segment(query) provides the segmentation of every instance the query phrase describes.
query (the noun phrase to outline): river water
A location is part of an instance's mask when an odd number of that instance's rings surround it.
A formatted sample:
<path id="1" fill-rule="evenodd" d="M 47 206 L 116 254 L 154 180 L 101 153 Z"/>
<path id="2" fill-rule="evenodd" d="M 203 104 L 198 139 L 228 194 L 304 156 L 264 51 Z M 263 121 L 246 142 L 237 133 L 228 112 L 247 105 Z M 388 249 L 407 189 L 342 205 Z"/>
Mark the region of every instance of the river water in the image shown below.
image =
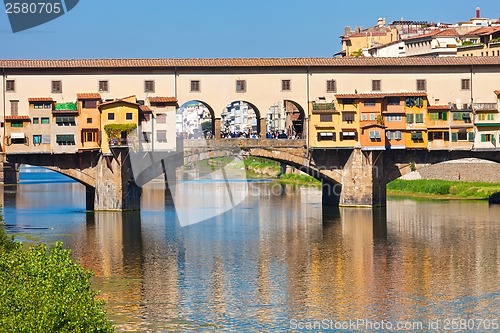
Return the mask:
<path id="1" fill-rule="evenodd" d="M 200 332 L 375 331 L 442 331 L 455 328 L 459 331 L 500 331 L 500 206 L 477 201 L 421 201 L 402 199 L 389 199 L 386 209 L 322 209 L 320 192 L 316 189 L 283 187 L 266 183 L 251 184 L 252 194 L 234 209 L 205 222 L 183 227 L 176 222 L 174 207 L 165 205 L 163 183 L 151 183 L 144 189 L 141 212 L 115 213 L 111 212 L 85 213 L 85 194 L 83 186 L 54 173 L 32 167 L 21 174 L 21 185 L 0 188 L 7 228 L 19 239 L 29 243 L 63 241 L 72 251 L 74 258 L 96 273 L 92 283 L 107 303 L 106 308 L 118 331 L 145 332 Z M 205 183 L 200 190 L 207 202 L 218 202 L 210 191 L 216 184 Z"/>

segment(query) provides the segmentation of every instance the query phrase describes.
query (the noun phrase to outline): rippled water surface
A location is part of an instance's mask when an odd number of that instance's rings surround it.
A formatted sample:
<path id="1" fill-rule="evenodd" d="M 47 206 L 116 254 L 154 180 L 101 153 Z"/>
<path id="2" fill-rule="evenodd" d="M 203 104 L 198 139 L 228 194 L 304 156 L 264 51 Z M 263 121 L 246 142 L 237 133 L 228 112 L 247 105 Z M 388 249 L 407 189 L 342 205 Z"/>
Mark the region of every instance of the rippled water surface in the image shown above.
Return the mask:
<path id="1" fill-rule="evenodd" d="M 161 183 L 150 184 L 144 191 L 141 212 L 117 213 L 86 213 L 84 187 L 52 173 L 42 173 L 38 168 L 29 173 L 22 173 L 22 185 L 3 187 L 4 216 L 9 229 L 20 239 L 30 242 L 51 242 L 62 240 L 72 249 L 74 257 L 96 273 L 93 283 L 107 302 L 107 310 L 119 331 L 179 331 L 234 332 L 299 331 L 323 320 L 322 332 L 332 329 L 335 322 L 365 319 L 373 324 L 384 321 L 390 323 L 405 322 L 422 323 L 422 331 L 431 331 L 429 321 L 438 322 L 442 331 L 447 319 L 479 319 L 500 321 L 500 206 L 476 201 L 422 201 L 391 199 L 385 209 L 322 209 L 320 192 L 313 188 L 286 188 L 266 183 L 255 183 L 248 187 L 249 196 L 236 208 L 205 222 L 185 227 L 178 226 L 173 206 L 165 207 L 165 192 Z M 214 188 L 223 184 L 204 182 L 191 185 L 203 200 L 217 205 Z M 474 331 L 483 331 L 476 321 Z M 360 325 L 359 331 L 370 330 Z M 352 327 L 343 331 L 356 331 Z"/>

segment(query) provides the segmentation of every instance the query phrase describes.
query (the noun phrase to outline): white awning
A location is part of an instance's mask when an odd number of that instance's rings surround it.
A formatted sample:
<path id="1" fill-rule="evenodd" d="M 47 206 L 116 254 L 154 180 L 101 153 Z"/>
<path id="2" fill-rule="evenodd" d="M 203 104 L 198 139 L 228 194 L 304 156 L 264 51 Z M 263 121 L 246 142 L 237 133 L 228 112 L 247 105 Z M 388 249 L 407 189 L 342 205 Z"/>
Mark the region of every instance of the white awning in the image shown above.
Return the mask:
<path id="1" fill-rule="evenodd" d="M 11 133 L 11 139 L 24 139 L 25 137 L 25 133 Z"/>

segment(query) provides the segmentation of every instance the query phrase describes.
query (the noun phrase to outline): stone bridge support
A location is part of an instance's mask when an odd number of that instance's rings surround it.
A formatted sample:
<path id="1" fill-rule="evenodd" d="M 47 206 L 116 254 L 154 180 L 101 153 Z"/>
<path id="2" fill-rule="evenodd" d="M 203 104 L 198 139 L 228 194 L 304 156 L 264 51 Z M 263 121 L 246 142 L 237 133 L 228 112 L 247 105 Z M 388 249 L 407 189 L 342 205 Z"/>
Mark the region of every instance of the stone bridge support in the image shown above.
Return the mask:
<path id="1" fill-rule="evenodd" d="M 130 160 L 128 148 L 120 148 L 116 149 L 112 148 L 112 156 L 101 155 L 96 166 L 97 170 L 95 183 L 94 210 L 101 211 L 106 210 L 115 211 L 140 210 L 140 199 L 142 190 L 135 182 Z M 90 200 L 91 196 L 91 189 L 86 197 Z"/>
<path id="2" fill-rule="evenodd" d="M 344 166 L 342 174 L 342 188 L 339 205 L 342 206 L 376 206 L 385 205 L 386 201 L 386 182 L 384 176 L 384 151 L 363 151 L 359 148 L 355 148 L 352 152 L 347 162 Z"/>

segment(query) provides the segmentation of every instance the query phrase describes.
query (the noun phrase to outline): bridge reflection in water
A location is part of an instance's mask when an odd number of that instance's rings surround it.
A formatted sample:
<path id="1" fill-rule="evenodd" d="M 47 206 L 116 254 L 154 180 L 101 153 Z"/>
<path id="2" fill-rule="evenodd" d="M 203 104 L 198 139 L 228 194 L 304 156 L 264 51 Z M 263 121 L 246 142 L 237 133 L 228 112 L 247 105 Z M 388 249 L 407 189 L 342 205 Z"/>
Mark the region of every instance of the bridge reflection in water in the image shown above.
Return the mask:
<path id="1" fill-rule="evenodd" d="M 500 207 L 481 202 L 417 202 L 409 200 L 388 201 L 387 216 L 384 209 L 322 208 L 320 190 L 284 188 L 282 192 L 268 184 L 257 184 L 245 201 L 233 210 L 206 222 L 182 228 L 175 222 L 173 207 L 165 209 L 163 187 L 151 184 L 146 187 L 141 212 L 99 212 L 87 214 L 82 212 L 85 202 L 73 200 L 79 196 L 52 193 L 43 196 L 34 185 L 5 188 L 6 218 L 9 225 L 20 223 L 26 226 L 49 227 L 48 231 L 33 231 L 33 235 L 43 240 L 63 239 L 72 248 L 74 257 L 96 272 L 95 286 L 102 291 L 111 317 L 121 330 L 152 331 L 162 330 L 253 331 L 287 331 L 291 319 L 305 320 L 370 318 L 374 320 L 429 320 L 453 316 L 464 317 L 493 318 L 499 311 L 497 282 L 500 278 L 499 214 Z M 25 216 L 31 216 L 52 201 L 53 216 L 47 212 L 28 223 Z M 54 223 L 57 214 L 69 206 L 68 223 Z M 62 188 L 77 192 L 83 189 L 71 189 L 72 184 L 57 184 Z"/>

